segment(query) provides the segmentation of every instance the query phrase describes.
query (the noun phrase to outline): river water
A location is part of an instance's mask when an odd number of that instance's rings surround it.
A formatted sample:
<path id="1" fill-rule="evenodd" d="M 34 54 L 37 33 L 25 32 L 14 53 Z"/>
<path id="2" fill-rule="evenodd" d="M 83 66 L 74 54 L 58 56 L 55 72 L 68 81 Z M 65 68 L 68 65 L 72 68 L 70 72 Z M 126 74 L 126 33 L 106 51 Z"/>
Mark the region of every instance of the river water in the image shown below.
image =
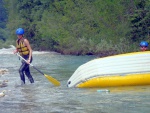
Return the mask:
<path id="1" fill-rule="evenodd" d="M 149 113 L 150 109 L 150 86 L 123 87 L 105 88 L 111 92 L 96 92 L 102 88 L 90 88 L 86 89 L 74 88 L 67 88 L 67 81 L 76 69 L 82 64 L 95 58 L 94 56 L 80 56 L 62 55 L 51 52 L 52 53 L 33 54 L 34 59 L 32 64 L 39 69 L 44 73 L 51 76 L 60 81 L 61 85 L 62 86 L 56 87 L 51 83 L 42 75 L 31 67 L 31 72 L 34 78 L 35 82 L 34 84 L 30 84 L 26 77 L 26 85 L 19 87 L 15 87 L 20 83 L 20 79 L 18 71 L 20 64 L 20 62 L 17 56 L 12 54 L 0 54 L 0 69 L 8 69 L 9 72 L 0 77 L 0 80 L 8 80 L 8 86 L 0 88 L 0 92 L 4 90 L 6 91 L 6 95 L 4 97 L 0 97 L 0 113 Z"/>

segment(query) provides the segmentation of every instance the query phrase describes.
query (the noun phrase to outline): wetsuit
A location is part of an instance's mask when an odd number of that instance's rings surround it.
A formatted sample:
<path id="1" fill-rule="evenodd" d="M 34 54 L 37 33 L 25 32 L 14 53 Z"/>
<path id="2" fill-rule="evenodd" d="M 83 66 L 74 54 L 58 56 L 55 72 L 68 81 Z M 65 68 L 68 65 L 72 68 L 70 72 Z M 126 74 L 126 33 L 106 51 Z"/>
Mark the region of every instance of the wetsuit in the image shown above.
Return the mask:
<path id="1" fill-rule="evenodd" d="M 28 64 L 24 61 L 22 59 L 22 64 L 19 69 L 19 71 L 20 77 L 23 83 L 25 84 L 25 75 L 26 75 L 31 83 L 34 83 L 34 80 L 31 74 L 30 73 L 29 64 Z M 22 39 L 18 39 L 17 42 L 17 48 L 20 54 L 24 59 L 28 60 L 29 58 L 29 51 L 27 47 L 27 46 L 24 45 L 24 38 L 20 38 Z M 31 64 L 32 61 L 32 56 L 30 62 Z"/>

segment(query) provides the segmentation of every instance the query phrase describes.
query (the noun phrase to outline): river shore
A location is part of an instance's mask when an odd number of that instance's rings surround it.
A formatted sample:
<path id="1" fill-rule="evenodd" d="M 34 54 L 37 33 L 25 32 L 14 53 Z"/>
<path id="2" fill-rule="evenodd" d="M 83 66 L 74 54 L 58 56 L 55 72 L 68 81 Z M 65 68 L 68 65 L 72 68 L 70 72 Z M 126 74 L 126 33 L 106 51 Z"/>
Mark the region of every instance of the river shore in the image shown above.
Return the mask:
<path id="1" fill-rule="evenodd" d="M 0 49 L 0 54 L 15 54 L 13 52 L 15 49 L 16 48 L 12 45 L 10 45 L 10 48 L 4 48 Z M 56 54 L 61 54 L 56 52 L 50 51 L 33 51 L 33 54 L 45 54 L 49 53 Z"/>

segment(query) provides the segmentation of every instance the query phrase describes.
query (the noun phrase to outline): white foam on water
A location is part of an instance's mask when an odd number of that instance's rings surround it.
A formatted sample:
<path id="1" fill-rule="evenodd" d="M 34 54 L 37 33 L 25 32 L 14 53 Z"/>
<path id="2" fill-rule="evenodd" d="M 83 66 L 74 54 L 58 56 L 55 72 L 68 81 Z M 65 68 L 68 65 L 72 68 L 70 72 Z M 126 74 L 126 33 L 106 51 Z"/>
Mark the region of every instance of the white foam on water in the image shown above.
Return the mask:
<path id="1" fill-rule="evenodd" d="M 4 48 L 0 49 L 0 54 L 15 54 L 12 52 L 16 49 L 15 46 L 11 45 L 10 44 L 10 48 Z M 33 54 L 45 54 L 49 53 L 54 54 L 58 54 L 60 53 L 49 51 L 33 51 Z"/>

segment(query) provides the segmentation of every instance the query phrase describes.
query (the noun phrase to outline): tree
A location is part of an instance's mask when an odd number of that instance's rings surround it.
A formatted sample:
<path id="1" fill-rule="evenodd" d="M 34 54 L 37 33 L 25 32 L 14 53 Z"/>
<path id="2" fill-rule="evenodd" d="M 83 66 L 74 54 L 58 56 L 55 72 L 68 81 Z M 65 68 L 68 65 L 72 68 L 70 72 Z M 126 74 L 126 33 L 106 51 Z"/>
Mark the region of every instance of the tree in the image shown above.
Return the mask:
<path id="1" fill-rule="evenodd" d="M 130 16 L 131 22 L 131 37 L 133 41 L 135 41 L 148 40 L 150 31 L 150 10 L 149 6 L 150 2 L 149 1 L 141 0 L 136 3 L 136 8 L 134 14 Z"/>
<path id="2" fill-rule="evenodd" d="M 7 39 L 6 34 L 6 33 L 4 29 L 6 26 L 7 17 L 6 8 L 5 10 L 3 0 L 0 0 L 0 39 L 4 41 L 6 41 L 6 37 Z"/>

